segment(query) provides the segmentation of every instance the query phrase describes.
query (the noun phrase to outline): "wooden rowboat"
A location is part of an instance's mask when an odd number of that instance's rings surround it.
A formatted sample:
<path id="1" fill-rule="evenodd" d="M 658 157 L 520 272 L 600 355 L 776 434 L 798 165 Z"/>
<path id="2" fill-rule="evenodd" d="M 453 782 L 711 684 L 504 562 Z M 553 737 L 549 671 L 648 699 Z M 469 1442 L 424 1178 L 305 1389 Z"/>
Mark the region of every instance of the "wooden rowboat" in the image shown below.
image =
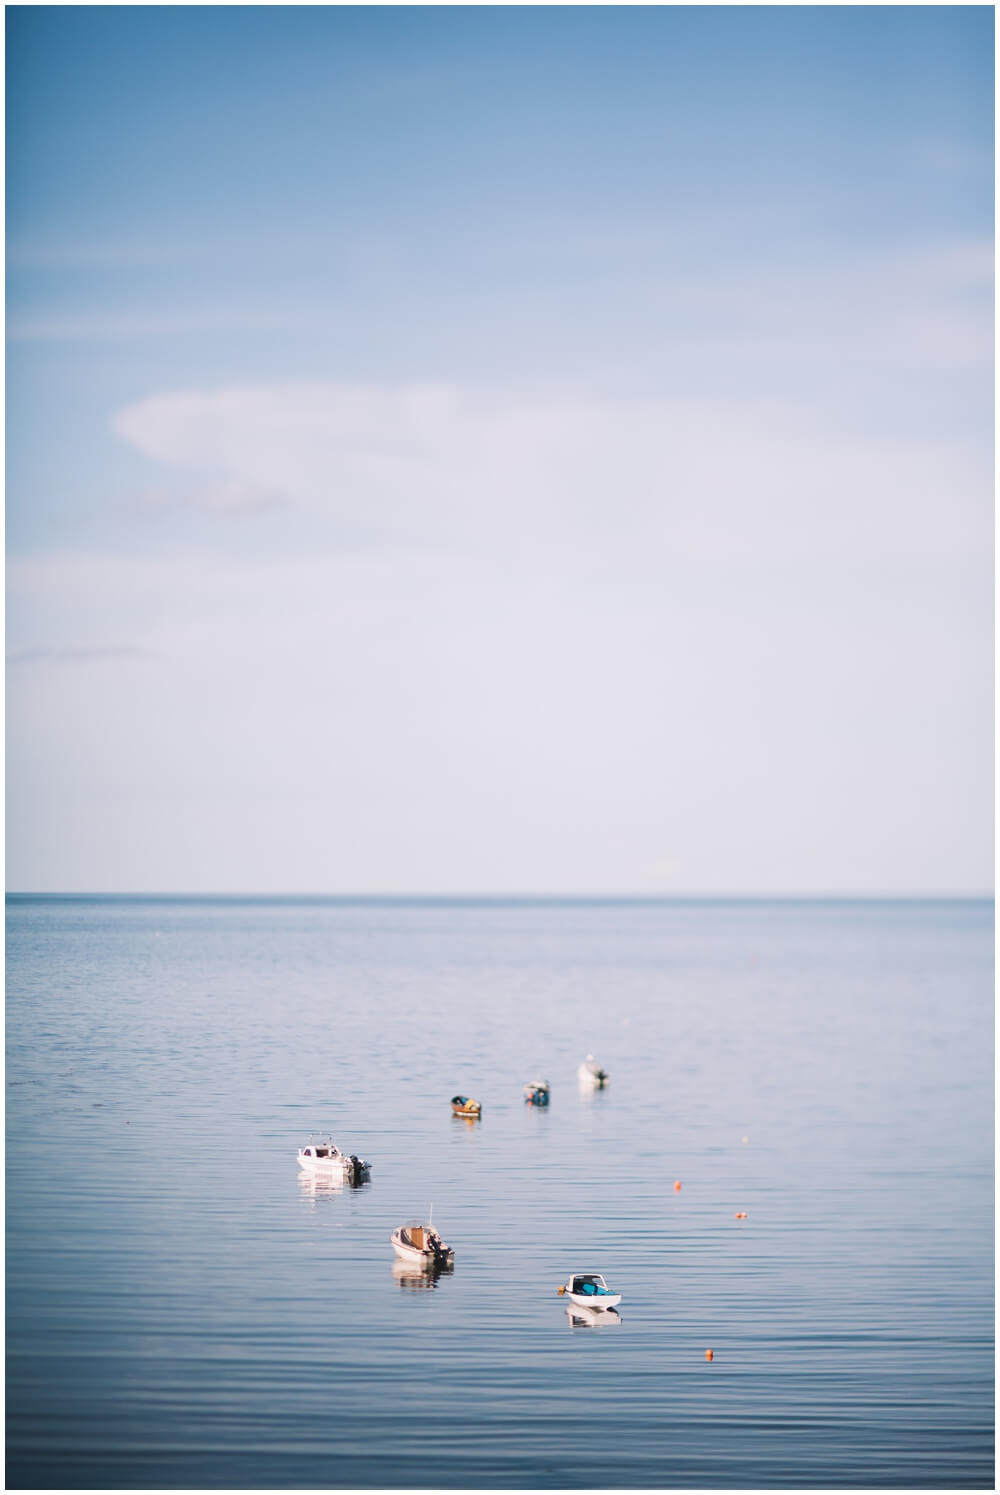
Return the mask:
<path id="1" fill-rule="evenodd" d="M 452 1098 L 451 1103 L 452 1110 L 454 1115 L 467 1118 L 477 1118 L 481 1116 L 482 1109 L 481 1103 L 474 1099 L 459 1095 Z"/>

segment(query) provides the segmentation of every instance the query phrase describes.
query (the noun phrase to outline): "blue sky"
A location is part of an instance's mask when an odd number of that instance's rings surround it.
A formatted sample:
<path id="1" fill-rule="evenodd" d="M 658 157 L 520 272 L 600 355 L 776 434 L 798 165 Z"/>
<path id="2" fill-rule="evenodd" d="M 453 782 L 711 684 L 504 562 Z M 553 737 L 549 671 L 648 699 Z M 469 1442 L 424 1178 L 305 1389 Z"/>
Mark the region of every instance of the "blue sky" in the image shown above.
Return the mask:
<path id="1" fill-rule="evenodd" d="M 12 888 L 236 891 L 961 892 L 992 885 L 993 11 L 987 7 L 488 8 L 12 7 L 7 8 L 8 882 Z"/>

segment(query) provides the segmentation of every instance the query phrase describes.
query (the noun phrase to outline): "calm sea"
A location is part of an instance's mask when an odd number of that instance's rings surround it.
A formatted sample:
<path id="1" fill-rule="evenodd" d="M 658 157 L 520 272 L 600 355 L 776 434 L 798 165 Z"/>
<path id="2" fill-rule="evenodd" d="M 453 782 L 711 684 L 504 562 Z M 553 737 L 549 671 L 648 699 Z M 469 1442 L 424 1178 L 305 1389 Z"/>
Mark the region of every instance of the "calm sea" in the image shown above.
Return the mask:
<path id="1" fill-rule="evenodd" d="M 993 1488 L 993 902 L 509 901 L 12 897 L 7 906 L 7 1487 Z M 394 1269 L 390 1231 L 428 1212 L 457 1253 L 454 1271 L 427 1287 Z M 297 1146 L 324 1133 L 373 1162 L 371 1183 L 355 1191 L 310 1185 L 295 1163 Z M 555 1289 L 571 1271 L 600 1270 L 623 1296 L 620 1322 L 575 1326 Z M 590 1052 L 611 1072 L 605 1092 L 580 1094 L 575 1069 Z M 521 1085 L 541 1071 L 553 1085 L 548 1112 L 525 1106 Z M 448 1100 L 458 1091 L 483 1101 L 479 1124 L 452 1118 Z"/>

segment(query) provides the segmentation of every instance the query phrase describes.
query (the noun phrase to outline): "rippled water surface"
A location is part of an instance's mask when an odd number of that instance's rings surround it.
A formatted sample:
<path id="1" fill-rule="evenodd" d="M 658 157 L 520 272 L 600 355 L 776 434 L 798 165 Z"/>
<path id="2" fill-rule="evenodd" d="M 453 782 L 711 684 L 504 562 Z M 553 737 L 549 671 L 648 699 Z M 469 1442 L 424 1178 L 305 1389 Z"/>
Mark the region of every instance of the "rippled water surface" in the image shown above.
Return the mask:
<path id="1" fill-rule="evenodd" d="M 10 898 L 8 905 L 7 1085 L 8 1487 L 993 1487 L 993 903 L 509 902 Z M 390 1230 L 430 1211 L 456 1253 L 455 1271 L 429 1286 L 394 1269 Z M 296 1165 L 296 1147 L 322 1133 L 373 1162 L 371 1183 L 355 1191 L 311 1185 Z M 600 1270 L 623 1295 L 620 1322 L 574 1327 L 555 1288 L 574 1270 Z M 580 1094 L 575 1069 L 589 1051 L 611 1071 L 606 1091 Z M 547 1112 L 524 1106 L 521 1086 L 540 1070 L 553 1084 Z M 447 1102 L 458 1091 L 483 1101 L 480 1123 L 453 1119 Z"/>

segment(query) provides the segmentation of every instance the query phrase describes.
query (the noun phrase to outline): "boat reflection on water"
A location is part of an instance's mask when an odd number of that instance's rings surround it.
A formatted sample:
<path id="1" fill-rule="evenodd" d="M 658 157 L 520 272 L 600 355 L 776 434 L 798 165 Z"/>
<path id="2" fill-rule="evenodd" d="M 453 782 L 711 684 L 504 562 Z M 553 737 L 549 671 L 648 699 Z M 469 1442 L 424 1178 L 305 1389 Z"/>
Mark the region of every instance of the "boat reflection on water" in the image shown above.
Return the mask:
<path id="1" fill-rule="evenodd" d="M 622 1321 L 620 1313 L 614 1308 L 603 1310 L 591 1309 L 571 1304 L 566 1307 L 566 1313 L 571 1329 L 587 1327 L 592 1328 L 606 1327 L 615 1324 L 620 1325 Z"/>
<path id="2" fill-rule="evenodd" d="M 416 1291 L 433 1290 L 442 1276 L 451 1274 L 454 1269 L 454 1264 L 425 1268 L 400 1260 L 395 1260 L 392 1264 L 392 1273 L 399 1283 L 402 1291 Z"/>
<path id="3" fill-rule="evenodd" d="M 313 1200 L 322 1197 L 328 1197 L 349 1191 L 363 1188 L 370 1182 L 367 1177 L 354 1182 L 339 1174 L 299 1172 L 298 1181 L 302 1195 Z"/>
<path id="4" fill-rule="evenodd" d="M 298 1182 L 303 1195 L 314 1200 L 319 1197 L 327 1197 L 343 1193 L 347 1186 L 341 1176 L 312 1174 L 300 1172 L 298 1176 Z"/>

